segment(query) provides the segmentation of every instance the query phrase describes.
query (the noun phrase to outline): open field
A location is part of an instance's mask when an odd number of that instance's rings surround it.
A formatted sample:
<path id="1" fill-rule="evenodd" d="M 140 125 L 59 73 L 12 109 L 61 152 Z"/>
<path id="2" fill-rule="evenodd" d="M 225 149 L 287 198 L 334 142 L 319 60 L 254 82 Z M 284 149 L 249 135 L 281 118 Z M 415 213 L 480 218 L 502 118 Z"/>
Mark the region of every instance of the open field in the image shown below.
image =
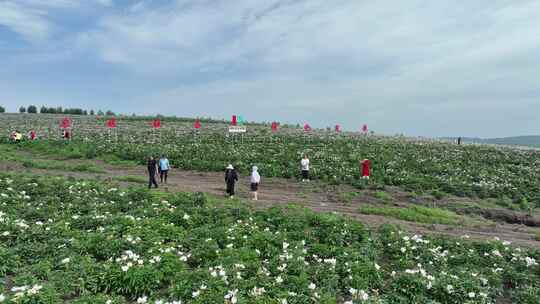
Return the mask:
<path id="1" fill-rule="evenodd" d="M 540 254 L 538 250 L 514 248 L 498 241 L 480 242 L 437 237 L 433 238 L 409 234 L 392 226 L 382 225 L 375 235 L 358 222 L 339 215 L 314 213 L 298 207 L 274 208 L 262 211 L 250 211 L 241 203 L 198 194 L 171 194 L 138 188 L 122 189 L 103 182 L 69 180 L 57 178 L 2 174 L 0 178 L 0 204 L 2 208 L 0 224 L 0 273 L 4 278 L 0 284 L 6 292 L 7 303 L 127 303 L 131 302 L 174 303 L 357 303 L 492 303 L 496 301 L 512 301 L 516 303 L 537 303 L 540 294 L 538 261 Z"/>
<path id="2" fill-rule="evenodd" d="M 416 140 L 398 137 L 363 136 L 352 132 L 338 135 L 331 131 L 316 131 L 306 134 L 301 128 L 285 127 L 276 134 L 271 133 L 269 125 L 248 125 L 248 132 L 243 138 L 228 136 L 226 123 L 205 123 L 197 136 L 192 129 L 193 120 L 164 120 L 162 129 L 157 131 L 150 128 L 151 120 L 118 118 L 118 128 L 112 131 L 106 129 L 103 118 L 99 119 L 92 116 L 74 117 L 74 141 L 67 146 L 54 143 L 50 145 L 39 144 L 34 148 L 73 158 L 93 158 L 97 156 L 105 156 L 142 163 L 149 154 L 167 154 L 173 166 L 186 170 L 209 171 L 221 171 L 231 161 L 242 172 L 247 172 L 252 165 L 258 165 L 263 176 L 290 178 L 299 176 L 299 158 L 306 152 L 311 158 L 313 177 L 329 183 L 343 183 L 359 186 L 359 160 L 366 158 L 372 159 L 373 168 L 373 182 L 379 185 L 398 186 L 409 191 L 448 193 L 465 197 L 506 197 L 516 202 L 524 199 L 534 206 L 540 206 L 540 151 L 490 147 L 479 145 L 467 145 L 459 146 L 438 141 Z M 41 136 L 58 139 L 58 122 L 62 116 L 52 115 L 16 115 L 2 114 L 0 132 L 7 134 L 17 128 L 24 130 L 36 129 Z"/>
<path id="3" fill-rule="evenodd" d="M 538 303 L 540 296 L 540 268 L 536 262 L 540 258 L 539 151 L 468 145 L 460 146 L 433 141 L 346 133 L 337 135 L 320 129 L 308 134 L 294 127 L 282 128 L 279 134 L 271 134 L 269 126 L 250 124 L 244 138 L 225 137 L 226 123 L 210 121 L 197 136 L 191 130 L 192 120 L 164 120 L 164 129 L 153 132 L 149 120 L 119 118 L 118 131 L 95 128 L 96 117 L 75 117 L 74 141 L 57 141 L 59 115 L 1 115 L 0 131 L 34 128 L 47 140 L 17 144 L 0 143 L 0 211 L 3 217 L 0 228 L 0 258 L 0 288 L 9 303 L 129 303 L 141 302 L 224 303 Z M 155 191 L 146 190 L 144 159 L 149 154 L 166 153 L 174 166 L 168 184 Z M 239 196 L 233 201 L 223 199 L 224 189 L 222 170 L 230 161 L 240 169 Z M 247 170 L 253 165 L 259 166 L 263 180 L 258 203 L 249 200 Z M 298 183 L 299 160 L 304 151 L 310 155 L 315 181 Z M 358 160 L 370 157 L 375 167 L 371 181 L 367 186 L 359 180 Z"/>

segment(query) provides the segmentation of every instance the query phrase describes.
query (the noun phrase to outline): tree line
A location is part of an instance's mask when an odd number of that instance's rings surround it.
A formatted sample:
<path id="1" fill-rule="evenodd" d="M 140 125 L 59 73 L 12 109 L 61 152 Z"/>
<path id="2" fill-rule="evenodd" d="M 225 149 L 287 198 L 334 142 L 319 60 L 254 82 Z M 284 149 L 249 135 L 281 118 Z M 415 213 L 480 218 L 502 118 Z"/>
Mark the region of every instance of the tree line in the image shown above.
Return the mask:
<path id="1" fill-rule="evenodd" d="M 105 113 L 101 110 L 95 111 L 93 109 L 88 111 L 80 108 L 64 108 L 60 106 L 58 107 L 53 107 L 41 106 L 38 111 L 38 107 L 34 105 L 30 105 L 27 107 L 21 106 L 19 109 L 19 113 L 37 114 L 38 112 L 42 114 L 58 114 L 81 115 L 90 115 L 109 116 L 113 116 L 117 115 L 112 111 L 108 109 Z M 0 113 L 5 113 L 5 108 L 0 105 Z"/>

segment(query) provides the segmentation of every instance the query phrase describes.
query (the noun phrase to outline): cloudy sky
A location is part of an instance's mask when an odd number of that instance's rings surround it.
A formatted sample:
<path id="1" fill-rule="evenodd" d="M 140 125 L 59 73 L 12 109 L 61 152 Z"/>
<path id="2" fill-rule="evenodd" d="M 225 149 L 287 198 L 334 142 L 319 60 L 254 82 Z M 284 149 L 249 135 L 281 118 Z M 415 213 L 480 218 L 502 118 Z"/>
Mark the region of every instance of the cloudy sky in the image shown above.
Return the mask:
<path id="1" fill-rule="evenodd" d="M 323 127 L 339 123 L 346 129 L 357 130 L 365 123 L 380 133 L 431 136 L 476 136 L 491 137 L 540 133 L 540 0 L 403 0 L 109 0 L 0 0 L 0 104 L 14 112 L 21 104 L 56 105 L 112 110 L 125 113 L 159 113 L 169 115 L 227 117 L 235 113 L 255 121 L 309 122 L 312 126 Z"/>

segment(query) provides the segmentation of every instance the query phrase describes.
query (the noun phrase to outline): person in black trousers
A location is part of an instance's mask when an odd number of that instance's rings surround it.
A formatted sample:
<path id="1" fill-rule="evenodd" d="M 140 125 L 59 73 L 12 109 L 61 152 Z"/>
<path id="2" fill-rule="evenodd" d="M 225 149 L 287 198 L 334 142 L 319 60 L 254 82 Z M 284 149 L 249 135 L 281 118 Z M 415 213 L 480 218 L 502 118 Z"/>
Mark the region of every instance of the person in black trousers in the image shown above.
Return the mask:
<path id="1" fill-rule="evenodd" d="M 158 185 L 155 178 L 156 177 L 157 163 L 154 157 L 152 156 L 150 156 L 148 160 L 147 166 L 149 178 L 149 186 L 148 184 L 149 190 L 154 184 L 155 188 L 158 188 Z"/>
<path id="2" fill-rule="evenodd" d="M 226 169 L 225 175 L 225 179 L 227 187 L 226 191 L 230 198 L 234 198 L 235 192 L 235 184 L 238 180 L 238 175 L 236 171 L 233 166 L 230 163 Z"/>

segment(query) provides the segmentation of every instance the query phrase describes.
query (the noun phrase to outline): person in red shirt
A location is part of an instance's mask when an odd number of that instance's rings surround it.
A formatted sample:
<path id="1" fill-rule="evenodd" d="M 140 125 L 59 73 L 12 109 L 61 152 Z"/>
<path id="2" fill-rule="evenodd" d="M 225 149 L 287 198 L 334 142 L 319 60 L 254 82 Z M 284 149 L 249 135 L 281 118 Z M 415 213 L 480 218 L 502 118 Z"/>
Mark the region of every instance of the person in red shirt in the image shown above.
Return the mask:
<path id="1" fill-rule="evenodd" d="M 366 159 L 365 159 L 361 161 L 361 169 L 362 179 L 367 180 L 371 179 L 370 178 L 370 167 L 371 165 L 370 160 Z"/>
<path id="2" fill-rule="evenodd" d="M 37 137 L 36 131 L 35 130 L 31 130 L 28 135 L 28 138 L 32 141 L 36 139 Z"/>

